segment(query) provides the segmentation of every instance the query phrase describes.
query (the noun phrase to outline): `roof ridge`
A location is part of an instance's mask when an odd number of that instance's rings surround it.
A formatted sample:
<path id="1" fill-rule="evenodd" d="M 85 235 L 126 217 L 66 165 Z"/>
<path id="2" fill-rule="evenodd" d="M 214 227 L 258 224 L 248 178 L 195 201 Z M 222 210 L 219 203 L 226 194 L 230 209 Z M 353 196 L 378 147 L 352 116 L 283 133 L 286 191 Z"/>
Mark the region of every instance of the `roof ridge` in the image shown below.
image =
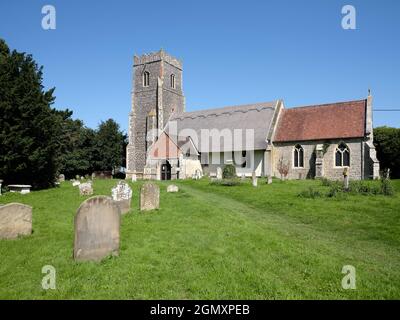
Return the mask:
<path id="1" fill-rule="evenodd" d="M 253 111 L 258 111 L 258 112 L 265 109 L 273 109 L 273 107 L 269 106 L 265 106 L 263 107 L 258 107 L 250 108 L 247 110 L 238 110 L 226 111 L 218 113 L 200 114 L 196 115 L 192 114 L 185 115 L 184 113 L 175 115 L 176 116 L 172 119 L 187 119 L 191 118 L 192 119 L 200 118 L 205 118 L 214 116 L 216 117 L 224 115 L 231 115 L 235 113 L 247 113 Z"/>
<path id="2" fill-rule="evenodd" d="M 332 106 L 342 104 L 352 103 L 359 102 L 365 102 L 368 100 L 366 99 L 361 99 L 357 100 L 352 100 L 336 102 L 320 104 L 312 105 L 296 106 L 289 108 L 285 108 L 285 111 L 294 110 L 305 108 L 309 108 L 324 107 Z"/>
<path id="3" fill-rule="evenodd" d="M 272 104 L 276 105 L 279 100 L 274 100 L 270 101 L 260 102 L 246 104 L 236 105 L 232 105 L 220 107 L 216 107 L 205 109 L 198 110 L 180 113 L 181 114 L 188 114 L 192 113 L 203 112 L 216 111 L 230 108 L 241 107 L 249 107 L 259 105 Z"/>

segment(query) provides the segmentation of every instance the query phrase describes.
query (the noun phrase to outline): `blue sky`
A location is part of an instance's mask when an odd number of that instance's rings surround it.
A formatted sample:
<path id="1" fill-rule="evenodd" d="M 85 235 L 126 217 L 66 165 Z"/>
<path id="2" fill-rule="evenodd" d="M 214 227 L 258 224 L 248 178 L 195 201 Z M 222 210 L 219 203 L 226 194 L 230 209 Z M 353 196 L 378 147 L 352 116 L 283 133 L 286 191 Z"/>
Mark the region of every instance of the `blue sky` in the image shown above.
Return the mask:
<path id="1" fill-rule="evenodd" d="M 187 111 L 231 105 L 283 99 L 288 107 L 365 98 L 369 87 L 372 91 L 375 108 L 400 108 L 398 100 L 400 89 L 400 0 L 338 1 L 334 0 L 296 1 L 290 0 L 268 1 L 198 1 L 186 0 L 140 1 L 2 0 L 0 4 L 0 37 L 5 39 L 11 48 L 31 53 L 39 64 L 44 66 L 45 87 L 56 87 L 56 108 L 68 108 L 74 111 L 74 117 L 82 119 L 90 127 L 96 127 L 101 120 L 114 118 L 126 131 L 131 102 L 132 55 L 163 49 L 184 61 L 184 89 Z M 346 3 L 356 7 L 357 30 L 345 30 L 341 28 L 342 8 Z M 56 30 L 42 30 L 42 7 L 47 4 L 55 5 L 57 24 Z M 400 126 L 400 112 L 374 112 L 374 125 Z"/>

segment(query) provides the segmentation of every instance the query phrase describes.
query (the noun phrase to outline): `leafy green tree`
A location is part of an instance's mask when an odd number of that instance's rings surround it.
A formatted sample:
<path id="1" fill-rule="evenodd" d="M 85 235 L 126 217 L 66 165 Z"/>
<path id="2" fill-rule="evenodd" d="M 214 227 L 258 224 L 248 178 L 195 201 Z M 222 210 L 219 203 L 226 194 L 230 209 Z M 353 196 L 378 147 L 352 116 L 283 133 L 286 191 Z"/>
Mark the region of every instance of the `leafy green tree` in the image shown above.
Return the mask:
<path id="1" fill-rule="evenodd" d="M 374 142 L 376 147 L 378 160 L 380 161 L 380 165 L 382 170 L 390 168 L 391 172 L 391 177 L 396 178 L 400 178 L 400 128 L 395 128 L 384 126 L 382 127 L 374 128 Z"/>
<path id="2" fill-rule="evenodd" d="M 120 129 L 119 125 L 112 119 L 108 119 L 107 121 L 101 122 L 96 133 L 94 150 L 93 155 L 94 157 L 93 162 L 93 166 L 95 170 L 112 170 L 119 169 L 123 162 L 124 156 L 123 156 L 126 137 Z"/>
<path id="3" fill-rule="evenodd" d="M 59 144 L 60 144 L 58 161 L 59 163 L 59 172 L 64 174 L 68 178 L 72 178 L 76 175 L 83 175 L 91 173 L 92 169 L 92 158 L 95 142 L 95 131 L 89 128 L 86 128 L 81 120 L 72 120 L 70 117 L 72 116 L 72 112 L 68 110 L 64 111 L 57 111 L 58 115 L 62 118 L 63 124 L 59 139 Z"/>
<path id="4" fill-rule="evenodd" d="M 50 106 L 53 104 L 55 98 L 53 96 L 54 88 L 45 92 L 42 83 L 42 68 L 37 65 L 31 55 L 10 50 L 4 40 L 0 39 L 0 174 L 0 178 L 4 179 L 6 184 L 15 183 L 31 184 L 35 188 L 45 188 L 54 184 L 57 168 L 58 137 L 61 129 L 61 119 Z"/>

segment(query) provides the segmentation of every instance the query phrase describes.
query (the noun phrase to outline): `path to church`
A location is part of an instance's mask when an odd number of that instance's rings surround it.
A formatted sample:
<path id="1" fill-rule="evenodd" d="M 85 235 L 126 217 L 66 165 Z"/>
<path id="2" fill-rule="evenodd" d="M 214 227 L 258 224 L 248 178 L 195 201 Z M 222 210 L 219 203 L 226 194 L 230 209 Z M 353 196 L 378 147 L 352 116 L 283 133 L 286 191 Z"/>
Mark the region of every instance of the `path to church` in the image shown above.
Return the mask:
<path id="1" fill-rule="evenodd" d="M 333 232 L 328 232 L 325 230 L 319 231 L 305 223 L 301 223 L 298 219 L 293 219 L 288 216 L 274 213 L 268 208 L 263 209 L 255 208 L 231 198 L 215 193 L 210 193 L 180 183 L 176 183 L 182 191 L 186 192 L 201 202 L 221 212 L 221 215 L 234 218 L 243 217 L 243 223 L 248 223 L 249 218 L 257 222 L 257 227 L 264 231 L 267 238 L 269 233 L 282 235 L 290 239 L 296 238 L 300 240 L 310 244 L 310 247 L 318 247 L 320 251 L 330 252 L 330 254 L 341 256 L 345 254 L 351 254 L 351 249 L 343 235 L 338 236 Z M 354 246 L 358 247 L 360 244 L 354 242 Z M 273 239 L 277 239 L 274 235 Z"/>

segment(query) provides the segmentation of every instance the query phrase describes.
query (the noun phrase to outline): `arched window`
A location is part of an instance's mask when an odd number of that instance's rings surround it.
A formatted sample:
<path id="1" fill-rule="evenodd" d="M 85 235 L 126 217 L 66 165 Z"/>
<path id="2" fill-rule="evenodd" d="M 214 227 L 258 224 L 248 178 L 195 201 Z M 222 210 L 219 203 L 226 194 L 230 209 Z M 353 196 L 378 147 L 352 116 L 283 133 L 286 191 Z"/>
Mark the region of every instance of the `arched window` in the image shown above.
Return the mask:
<path id="1" fill-rule="evenodd" d="M 173 74 L 171 74 L 170 79 L 170 84 L 171 88 L 175 89 L 175 75 Z"/>
<path id="2" fill-rule="evenodd" d="M 336 167 L 349 167 L 350 165 L 350 151 L 348 147 L 345 143 L 341 142 L 337 147 L 335 153 L 335 163 Z"/>
<path id="3" fill-rule="evenodd" d="M 148 87 L 150 84 L 150 73 L 147 71 L 146 70 L 143 74 L 143 85 L 144 87 Z"/>
<path id="4" fill-rule="evenodd" d="M 302 146 L 298 144 L 297 144 L 294 149 L 294 167 L 296 168 L 300 168 L 304 167 L 304 150 Z"/>

